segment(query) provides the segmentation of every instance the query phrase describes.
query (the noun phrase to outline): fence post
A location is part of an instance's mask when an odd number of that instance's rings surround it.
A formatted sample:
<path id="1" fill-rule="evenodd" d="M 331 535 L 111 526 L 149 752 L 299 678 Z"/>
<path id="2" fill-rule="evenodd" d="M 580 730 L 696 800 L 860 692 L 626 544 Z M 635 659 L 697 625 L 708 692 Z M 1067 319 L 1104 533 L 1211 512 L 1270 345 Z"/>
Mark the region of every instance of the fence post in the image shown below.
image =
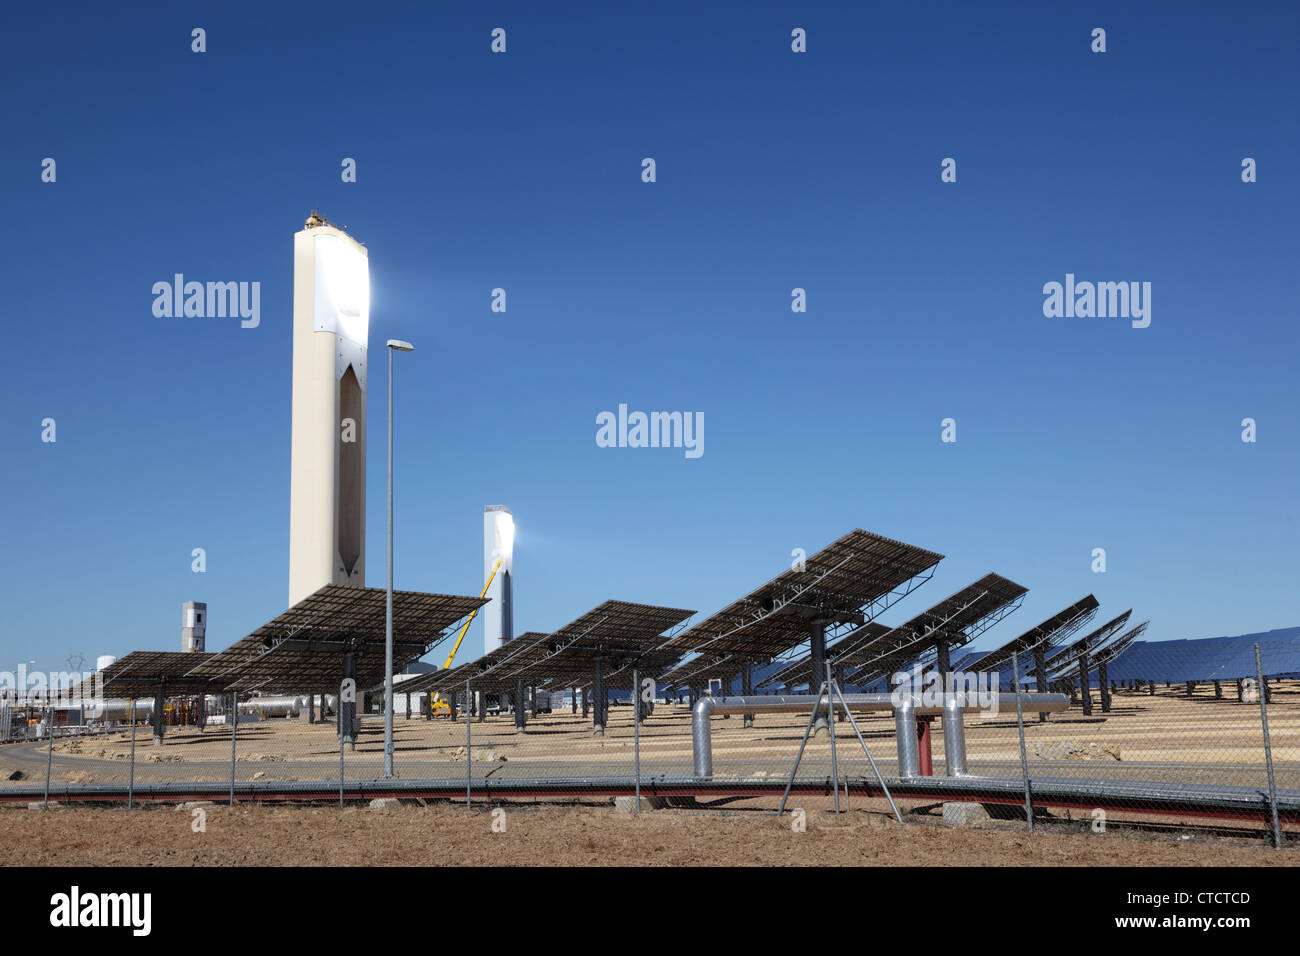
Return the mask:
<path id="1" fill-rule="evenodd" d="M 633 687 L 633 694 L 632 699 L 633 709 L 634 743 L 635 808 L 634 812 L 639 813 L 640 809 L 640 772 L 639 749 L 639 728 L 641 709 L 639 670 L 635 665 L 632 672 Z"/>
<path id="2" fill-rule="evenodd" d="M 232 732 L 231 759 L 229 798 L 230 807 L 234 806 L 235 775 L 237 723 L 237 704 L 238 696 L 237 691 L 232 691 L 230 697 L 230 720 Z"/>
<path id="3" fill-rule="evenodd" d="M 44 800 L 42 809 L 47 809 L 49 801 L 49 792 L 52 764 L 52 751 L 54 735 L 54 712 L 52 698 L 47 709 L 47 719 L 49 723 L 49 741 L 47 753 L 47 770 L 45 779 Z"/>
<path id="4" fill-rule="evenodd" d="M 466 804 L 467 808 L 472 807 L 471 782 L 471 775 L 472 769 L 471 758 L 472 738 L 470 710 L 467 705 L 466 712 Z M 466 679 L 466 695 L 467 703 L 471 698 L 470 679 Z M 485 709 L 486 699 L 478 704 L 480 712 Z"/>
<path id="5" fill-rule="evenodd" d="M 1260 690 L 1259 697 L 1268 779 L 1269 799 L 1272 821 L 1272 828 L 1275 848 L 1279 850 L 1283 847 L 1278 817 L 1276 789 L 1269 728 L 1268 724 L 1266 695 L 1263 690 L 1264 684 L 1260 646 L 1257 642 L 1254 649 L 1259 686 Z"/>
<path id="6" fill-rule="evenodd" d="M 836 815 L 840 813 L 839 787 L 836 736 L 835 709 L 832 668 L 830 662 L 826 660 L 824 676 L 828 709 L 828 727 L 831 749 L 831 764 L 832 780 L 834 788 L 834 803 Z"/>
<path id="7" fill-rule="evenodd" d="M 1018 664 L 1018 654 L 1014 649 L 1012 653 L 1013 673 L 1013 693 L 1015 693 L 1020 756 L 1025 802 L 1025 808 L 1028 830 L 1032 833 L 1034 828 L 1032 802 L 1027 762 L 1027 757 L 1024 730 L 1023 711 L 1020 693 L 1020 678 Z"/>
<path id="8" fill-rule="evenodd" d="M 133 809 L 133 789 L 134 781 L 135 759 L 136 717 L 135 700 L 132 696 L 130 707 L 131 733 L 130 761 L 128 791 L 128 809 Z"/>

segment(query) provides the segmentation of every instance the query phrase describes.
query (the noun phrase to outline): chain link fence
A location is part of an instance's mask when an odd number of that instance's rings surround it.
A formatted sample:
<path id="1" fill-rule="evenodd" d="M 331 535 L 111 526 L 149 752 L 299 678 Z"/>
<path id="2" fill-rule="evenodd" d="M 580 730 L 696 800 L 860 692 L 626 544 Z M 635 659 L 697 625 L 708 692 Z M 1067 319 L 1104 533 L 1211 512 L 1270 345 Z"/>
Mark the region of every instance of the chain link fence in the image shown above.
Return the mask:
<path id="1" fill-rule="evenodd" d="M 613 794 L 704 798 L 709 793 L 772 799 L 789 783 L 824 796 L 879 800 L 884 796 L 870 758 L 904 809 L 959 801 L 984 806 L 992 815 L 1130 822 L 1157 825 L 1207 820 L 1261 821 L 1277 835 L 1295 831 L 1300 802 L 1300 675 L 1270 670 L 1270 659 L 1289 661 L 1295 647 L 1262 642 L 1246 659 L 1194 678 L 1204 659 L 1190 651 L 1182 658 L 1174 641 L 1159 656 L 1073 665 L 1047 677 L 1045 690 L 1069 701 L 1058 713 L 1006 706 L 1006 695 L 1041 690 L 1032 662 L 1019 657 L 988 683 L 1004 698 L 1002 707 L 966 706 L 955 737 L 937 712 L 916 715 L 915 762 L 898 743 L 904 727 L 892 705 L 852 706 L 853 723 L 838 706 L 832 722 L 824 711 L 730 713 L 726 704 L 739 689 L 729 684 L 672 692 L 632 667 L 605 677 L 601 705 L 590 684 L 548 688 L 466 684 L 455 691 L 403 694 L 399 679 L 394 692 L 392 777 L 386 777 L 383 693 L 338 694 L 169 700 L 156 716 L 151 699 L 135 702 L 135 714 L 106 710 L 101 721 L 77 724 L 56 708 L 7 708 L 9 742 L 0 746 L 0 787 L 58 802 L 99 791 L 132 804 L 192 788 L 222 786 L 228 800 L 336 795 L 340 801 L 387 793 L 482 802 L 508 797 L 608 800 Z"/>

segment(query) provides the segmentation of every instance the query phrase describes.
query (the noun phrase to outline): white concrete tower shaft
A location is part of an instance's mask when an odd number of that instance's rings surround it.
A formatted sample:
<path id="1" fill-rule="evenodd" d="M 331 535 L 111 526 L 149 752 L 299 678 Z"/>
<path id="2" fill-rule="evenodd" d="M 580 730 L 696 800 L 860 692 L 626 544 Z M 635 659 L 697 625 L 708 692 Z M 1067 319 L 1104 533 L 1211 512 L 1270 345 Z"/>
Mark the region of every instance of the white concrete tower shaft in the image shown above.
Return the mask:
<path id="1" fill-rule="evenodd" d="M 485 653 L 494 650 L 513 638 L 513 549 L 515 528 L 512 515 L 505 505 L 491 505 L 484 509 L 484 581 L 497 569 L 486 595 L 490 602 L 481 610 L 484 622 L 484 641 Z"/>
<path id="2" fill-rule="evenodd" d="M 289 603 L 290 607 L 327 584 L 365 586 L 366 399 L 369 296 L 368 254 L 364 246 L 314 213 L 294 238 L 293 357 Z"/>

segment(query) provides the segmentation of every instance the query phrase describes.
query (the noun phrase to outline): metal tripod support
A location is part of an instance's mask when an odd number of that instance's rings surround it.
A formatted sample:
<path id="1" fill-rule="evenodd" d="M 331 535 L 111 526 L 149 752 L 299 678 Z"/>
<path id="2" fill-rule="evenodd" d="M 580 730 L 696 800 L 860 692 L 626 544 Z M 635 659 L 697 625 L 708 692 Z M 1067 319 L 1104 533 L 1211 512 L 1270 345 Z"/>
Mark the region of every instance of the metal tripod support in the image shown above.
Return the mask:
<path id="1" fill-rule="evenodd" d="M 835 789 L 835 812 L 840 813 L 839 788 L 835 727 L 836 697 L 855 733 L 896 819 L 901 825 L 903 821 L 900 813 L 844 697 L 832 674 L 831 666 L 828 661 L 825 666 L 825 677 L 820 686 L 817 700 L 813 707 L 777 813 L 779 818 L 783 813 L 817 716 L 820 711 L 823 699 L 827 701 L 832 761 L 832 773 Z M 846 776 L 845 783 L 846 806 L 848 797 L 848 782 Z"/>

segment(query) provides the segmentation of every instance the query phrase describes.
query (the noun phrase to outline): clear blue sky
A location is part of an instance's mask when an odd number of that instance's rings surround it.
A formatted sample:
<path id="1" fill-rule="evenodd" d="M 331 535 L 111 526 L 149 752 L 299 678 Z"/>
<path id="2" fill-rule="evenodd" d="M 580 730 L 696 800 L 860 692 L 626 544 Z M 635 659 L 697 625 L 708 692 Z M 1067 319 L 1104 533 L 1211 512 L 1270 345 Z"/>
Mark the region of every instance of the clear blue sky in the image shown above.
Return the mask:
<path id="1" fill-rule="evenodd" d="M 470 594 L 481 588 L 483 505 L 504 502 L 516 513 L 516 631 L 555 628 L 609 597 L 713 611 L 855 526 L 948 554 L 935 579 L 883 618 L 894 624 L 991 569 L 1031 588 L 1024 606 L 980 642 L 997 645 L 1092 590 L 1106 618 L 1132 605 L 1154 640 L 1245 633 L 1297 624 L 1297 230 L 1297 13 L 1293 4 L 1017 4 L 978 14 L 931 3 L 888 14 L 866 4 L 302 4 L 294 13 L 261 4 L 18 5 L 6 11 L 0 206 L 5 261 L 0 666 L 60 667 L 66 655 L 178 648 L 182 600 L 210 603 L 209 649 L 220 649 L 284 609 L 287 596 L 292 235 L 315 206 L 370 248 L 373 358 L 389 336 L 416 343 L 398 371 L 398 588 Z M 262 323 L 153 317 L 151 285 L 178 272 L 197 280 L 260 281 Z M 1044 318 L 1042 286 L 1069 273 L 1091 280 L 1152 282 L 1152 322 Z M 595 416 L 618 407 L 704 412 L 705 451 L 597 448 Z M 368 583 L 384 584 L 384 367 L 376 360 L 370 379 Z M 957 419 L 958 443 L 940 443 L 940 419 Z M 493 27 L 507 29 L 507 54 L 488 51 Z M 791 288 L 807 289 L 808 313 L 791 313 Z M 508 313 L 489 311 L 492 288 L 507 289 Z M 958 182 L 940 183 L 942 158 L 958 160 Z M 807 29 L 808 53 L 790 52 L 792 28 Z M 1108 573 L 1090 572 L 1092 548 L 1107 549 Z M 358 182 L 340 182 L 342 158 L 358 160 Z M 189 51 L 194 26 L 207 29 L 207 53 Z M 1258 160 L 1258 183 L 1240 182 L 1245 156 Z M 43 418 L 57 419 L 57 444 L 40 442 Z M 1089 52 L 1095 26 L 1107 29 L 1107 53 Z M 207 573 L 190 572 L 192 548 L 206 548 Z M 1258 443 L 1240 441 L 1245 416 L 1258 420 Z M 57 160 L 57 183 L 40 182 L 42 158 Z M 658 182 L 641 182 L 642 158 L 656 159 Z"/>

